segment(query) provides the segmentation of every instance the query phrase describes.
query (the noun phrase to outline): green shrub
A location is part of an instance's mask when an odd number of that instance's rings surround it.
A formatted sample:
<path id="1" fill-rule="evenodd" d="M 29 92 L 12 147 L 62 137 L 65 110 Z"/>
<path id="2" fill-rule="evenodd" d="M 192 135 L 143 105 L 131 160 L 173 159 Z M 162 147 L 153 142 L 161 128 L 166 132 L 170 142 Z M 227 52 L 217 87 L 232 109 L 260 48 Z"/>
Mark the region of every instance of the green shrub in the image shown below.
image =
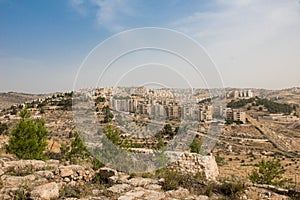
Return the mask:
<path id="1" fill-rule="evenodd" d="M 121 139 L 119 133 L 119 131 L 117 130 L 112 129 L 111 125 L 109 125 L 107 131 L 106 130 L 106 135 L 107 139 L 111 141 L 114 145 L 120 145 L 121 143 Z"/>
<path id="2" fill-rule="evenodd" d="M 6 146 L 6 150 L 10 153 L 15 154 L 18 158 L 23 159 L 43 159 L 44 157 L 43 153 L 47 146 L 47 140 L 48 132 L 45 126 L 45 122 L 42 120 L 34 120 L 30 119 L 31 113 L 26 109 L 21 111 L 20 116 L 21 117 L 20 121 L 13 129 L 9 140 L 9 144 Z"/>
<path id="3" fill-rule="evenodd" d="M 218 154 L 215 158 L 216 162 L 218 166 L 222 166 L 226 164 L 228 163 L 226 163 L 224 158 L 219 156 Z"/>
<path id="4" fill-rule="evenodd" d="M 76 131 L 74 134 L 74 138 L 71 143 L 71 145 L 70 147 L 64 144 L 62 144 L 60 149 L 62 154 L 62 157 L 66 160 L 68 160 L 75 164 L 77 164 L 83 161 L 88 158 L 90 158 L 90 154 L 88 150 L 86 148 L 80 136 Z"/>
<path id="5" fill-rule="evenodd" d="M 164 148 L 165 146 L 163 139 L 159 139 L 159 140 L 156 146 L 156 149 L 160 150 Z"/>
<path id="6" fill-rule="evenodd" d="M 102 108 L 102 112 L 104 113 L 104 121 L 102 122 L 106 123 L 111 122 L 114 117 L 113 113 L 112 113 L 110 108 L 108 107 L 110 106 L 106 106 Z"/>
<path id="7" fill-rule="evenodd" d="M 202 151 L 201 150 L 202 141 L 198 138 L 196 136 L 190 145 L 191 152 L 195 153 L 199 153 L 198 154 Z"/>
<path id="8" fill-rule="evenodd" d="M 99 159 L 95 158 L 94 158 L 92 162 L 92 168 L 93 170 L 97 170 L 105 166 Z"/>
<path id="9" fill-rule="evenodd" d="M 0 121 L 0 136 L 2 134 L 6 134 L 8 130 L 8 127 L 6 123 L 1 123 Z"/>
<path id="10" fill-rule="evenodd" d="M 267 160 L 269 161 L 261 160 L 259 163 L 255 165 L 258 169 L 259 170 L 255 169 L 249 174 L 249 178 L 253 183 L 262 184 L 266 184 L 278 186 L 283 186 L 291 180 L 289 179 L 283 178 L 283 174 L 285 173 L 285 169 L 283 169 L 279 160 L 272 159 L 274 160 Z"/>
<path id="11" fill-rule="evenodd" d="M 96 98 L 95 101 L 96 103 L 105 102 L 105 97 L 102 97 L 100 96 Z"/>

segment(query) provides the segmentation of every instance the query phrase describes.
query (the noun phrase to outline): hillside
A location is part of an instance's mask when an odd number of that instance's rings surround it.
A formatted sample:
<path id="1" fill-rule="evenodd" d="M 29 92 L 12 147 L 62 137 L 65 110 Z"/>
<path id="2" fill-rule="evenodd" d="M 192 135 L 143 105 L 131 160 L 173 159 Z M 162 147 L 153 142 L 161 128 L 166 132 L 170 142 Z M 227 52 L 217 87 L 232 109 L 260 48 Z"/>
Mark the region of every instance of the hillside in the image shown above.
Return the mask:
<path id="1" fill-rule="evenodd" d="M 29 161 L 25 165 L 14 156 L 5 152 L 4 145 L 8 143 L 9 133 L 19 120 L 18 115 L 22 108 L 10 108 L 11 104 L 6 109 L 0 113 L 0 122 L 7 124 L 9 129 L 8 133 L 0 135 L 0 169 L 1 183 L 5 185 L 2 189 L 9 200 L 9 194 L 13 188 L 9 184 L 14 183 L 23 184 L 31 178 L 34 180 L 28 189 L 21 188 L 21 192 L 37 196 L 42 194 L 37 191 L 46 187 L 55 187 L 55 197 L 87 197 L 87 199 L 94 199 L 100 196 L 100 199 L 110 198 L 116 199 L 120 198 L 147 199 L 149 195 L 156 199 L 179 199 L 176 197 L 194 199 L 207 199 L 232 198 L 224 190 L 222 180 L 236 181 L 231 177 L 237 177 L 242 182 L 233 182 L 237 184 L 246 183 L 247 189 L 238 195 L 247 199 L 287 199 L 288 197 L 277 193 L 270 189 L 252 185 L 248 179 L 248 175 L 255 167 L 259 160 L 276 158 L 280 160 L 283 167 L 287 170 L 284 176 L 293 180 L 290 186 L 298 188 L 298 180 L 300 176 L 299 166 L 300 161 L 299 152 L 300 133 L 297 122 L 283 122 L 264 117 L 270 113 L 264 110 L 260 110 L 254 106 L 250 111 L 245 106 L 241 109 L 247 110 L 249 123 L 241 125 L 227 125 L 223 127 L 221 135 L 217 138 L 217 143 L 212 153 L 218 165 L 219 176 L 217 181 L 211 185 L 203 178 L 199 179 L 179 177 L 171 175 L 180 179 L 170 191 L 162 189 L 167 176 L 151 174 L 130 174 L 102 169 L 106 177 L 106 182 L 99 184 L 97 177 L 100 169 L 88 162 L 74 162 L 63 157 L 62 147 L 71 145 L 74 138 L 75 128 L 72 114 L 71 93 L 62 93 L 54 95 L 32 95 L 14 93 L 0 96 L 0 102 L 8 102 L 9 98 L 19 97 L 18 102 L 22 99 L 27 99 L 29 108 L 32 112 L 34 119 L 44 118 L 46 127 L 49 131 L 48 144 L 49 158 L 56 160 L 43 162 Z M 99 121 L 106 119 L 101 111 L 105 104 L 104 99 L 98 101 Z M 198 133 L 200 140 L 206 137 L 205 129 L 209 126 L 205 123 L 203 132 Z M 144 140 L 134 140 L 136 148 L 144 144 Z M 12 169 L 11 165 L 18 165 L 25 172 L 20 172 L 16 169 Z M 188 155 L 180 165 L 187 162 Z M 288 190 L 280 194 L 288 195 Z M 280 91 L 271 95 L 280 95 Z M 187 167 L 188 172 L 194 169 Z M 296 100 L 293 98 L 289 96 L 289 100 Z M 281 99 L 280 103 L 287 103 Z M 212 169 L 207 169 L 211 174 Z M 49 196 L 52 191 L 47 191 Z M 118 141 L 124 141 L 121 137 Z M 196 166 L 193 162 L 190 166 Z M 81 177 L 78 173 L 84 173 Z M 100 122 L 103 126 L 107 124 Z M 49 170 L 50 166 L 55 167 Z M 255 114 L 255 118 L 250 117 Z"/>
<path id="2" fill-rule="evenodd" d="M 13 105 L 18 104 L 19 104 L 30 101 L 40 98 L 42 98 L 46 96 L 53 95 L 51 94 L 29 94 L 13 92 L 9 92 L 7 93 L 0 93 L 0 110 L 8 108 Z"/>

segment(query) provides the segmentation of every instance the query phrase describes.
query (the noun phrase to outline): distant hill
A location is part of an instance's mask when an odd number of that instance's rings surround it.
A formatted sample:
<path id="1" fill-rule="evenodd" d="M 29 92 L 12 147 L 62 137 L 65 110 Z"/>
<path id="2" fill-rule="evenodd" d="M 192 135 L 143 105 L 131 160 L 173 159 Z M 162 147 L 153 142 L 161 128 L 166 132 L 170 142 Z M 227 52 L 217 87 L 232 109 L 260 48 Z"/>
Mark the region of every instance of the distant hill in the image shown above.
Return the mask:
<path id="1" fill-rule="evenodd" d="M 6 93 L 0 93 L 0 108 L 1 110 L 9 107 L 12 105 L 17 104 L 23 103 L 29 101 L 51 95 L 52 94 L 29 94 L 13 92 L 8 92 Z"/>

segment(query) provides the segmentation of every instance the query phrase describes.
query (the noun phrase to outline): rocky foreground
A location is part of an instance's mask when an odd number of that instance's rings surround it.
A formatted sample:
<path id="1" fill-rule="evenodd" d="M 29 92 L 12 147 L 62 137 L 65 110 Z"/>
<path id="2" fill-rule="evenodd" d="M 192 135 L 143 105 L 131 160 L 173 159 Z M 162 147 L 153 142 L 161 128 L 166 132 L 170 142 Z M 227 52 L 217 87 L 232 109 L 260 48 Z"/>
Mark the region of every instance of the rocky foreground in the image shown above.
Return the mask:
<path id="1" fill-rule="evenodd" d="M 232 199 L 217 191 L 218 184 L 214 183 L 211 185 L 203 185 L 204 191 L 203 195 L 195 194 L 198 192 L 191 192 L 191 188 L 187 188 L 179 187 L 175 189 L 167 191 L 163 190 L 162 187 L 166 180 L 163 178 L 147 178 L 143 176 L 130 175 L 104 167 L 96 171 L 90 168 L 79 165 L 63 165 L 57 160 L 49 160 L 45 161 L 35 160 L 13 160 L 7 157 L 2 157 L 0 160 L 0 199 L 34 199 L 39 200 L 62 199 L 100 199 L 117 199 L 121 200 L 146 199 L 152 200 L 167 199 L 193 199 L 197 200 L 216 199 Z M 262 187 L 249 185 L 239 195 L 234 198 L 239 199 L 290 199 L 289 197 L 275 193 L 275 188 Z M 282 193 L 287 192 L 283 190 Z"/>

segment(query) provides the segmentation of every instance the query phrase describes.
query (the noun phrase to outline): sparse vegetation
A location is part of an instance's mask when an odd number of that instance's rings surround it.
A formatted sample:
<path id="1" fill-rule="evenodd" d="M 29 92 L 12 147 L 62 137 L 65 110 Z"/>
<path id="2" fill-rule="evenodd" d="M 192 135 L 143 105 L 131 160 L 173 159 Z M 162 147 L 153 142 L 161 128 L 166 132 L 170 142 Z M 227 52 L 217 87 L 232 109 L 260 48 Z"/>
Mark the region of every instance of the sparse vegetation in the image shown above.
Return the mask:
<path id="1" fill-rule="evenodd" d="M 71 198 L 80 198 L 87 195 L 86 186 L 82 186 L 80 187 L 66 185 L 64 186 L 60 189 L 59 194 L 60 199 Z"/>
<path id="2" fill-rule="evenodd" d="M 232 178 L 231 180 L 226 180 L 226 179 L 221 181 L 222 184 L 219 187 L 220 192 L 228 197 L 229 197 L 230 200 L 236 200 L 240 199 L 239 196 L 246 188 L 244 183 L 240 180 L 236 178 Z"/>
<path id="3" fill-rule="evenodd" d="M 269 161 L 261 160 L 259 163 L 255 165 L 258 169 L 259 170 L 255 169 L 249 174 L 249 179 L 254 183 L 262 184 L 266 184 L 278 186 L 283 186 L 289 182 L 290 180 L 285 178 L 284 179 L 282 175 L 285 173 L 285 169 L 283 169 L 279 160 L 278 160 L 272 159 L 274 160 L 267 160 Z"/>
<path id="4" fill-rule="evenodd" d="M 162 186 L 162 189 L 165 190 L 165 191 L 178 189 L 178 188 L 182 183 L 183 185 L 184 178 L 185 177 L 177 172 L 170 170 L 165 169 L 161 169 L 156 172 L 156 176 L 159 178 L 164 178 L 164 182 Z"/>
<path id="5" fill-rule="evenodd" d="M 75 164 L 81 163 L 81 162 L 86 160 L 84 159 L 90 158 L 90 154 L 86 148 L 80 136 L 76 131 L 74 134 L 74 138 L 71 143 L 71 146 L 68 146 L 64 144 L 61 146 L 61 150 L 62 158 L 66 160 L 68 160 Z"/>
<path id="6" fill-rule="evenodd" d="M 28 190 L 28 186 L 26 185 L 21 185 L 21 187 L 20 185 L 16 191 L 14 191 L 14 200 L 26 200 L 30 199 L 30 194 Z"/>
<path id="7" fill-rule="evenodd" d="M 7 134 L 8 130 L 8 125 L 5 123 L 1 123 L 0 121 L 0 135 L 5 134 Z"/>

